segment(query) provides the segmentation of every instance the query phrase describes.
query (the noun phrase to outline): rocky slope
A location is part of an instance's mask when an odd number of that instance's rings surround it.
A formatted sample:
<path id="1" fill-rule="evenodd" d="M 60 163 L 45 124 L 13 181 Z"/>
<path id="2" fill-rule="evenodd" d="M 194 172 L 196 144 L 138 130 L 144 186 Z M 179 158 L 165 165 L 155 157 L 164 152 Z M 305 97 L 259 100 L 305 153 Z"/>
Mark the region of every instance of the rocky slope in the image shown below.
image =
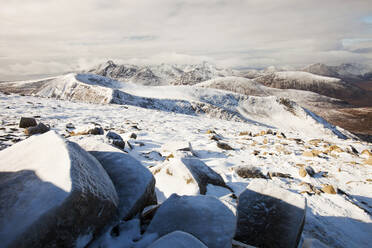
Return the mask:
<path id="1" fill-rule="evenodd" d="M 108 61 L 108 62 L 101 64 L 96 67 L 89 70 L 86 72 L 92 73 L 125 82 L 131 82 L 146 85 L 166 85 L 170 84 L 179 85 L 190 85 L 214 78 L 238 74 L 239 72 L 230 69 L 218 68 L 215 66 L 206 62 L 200 64 L 188 65 L 167 64 L 153 65 L 143 65 L 121 64 L 117 64 L 112 61 Z"/>
<path id="2" fill-rule="evenodd" d="M 106 104 L 96 104 L 52 98 L 44 98 L 14 94 L 6 95 L 0 93 L 0 142 L 4 149 L 0 152 L 1 170 L 0 183 L 3 189 L 22 187 L 16 177 L 6 176 L 10 171 L 25 177 L 32 175 L 19 172 L 21 164 L 35 171 L 40 183 L 35 186 L 30 194 L 20 196 L 19 200 L 34 199 L 27 205 L 37 213 L 41 213 L 42 208 L 31 208 L 43 201 L 47 210 L 56 194 L 41 190 L 50 185 L 63 189 L 62 196 L 71 189 L 68 184 L 59 182 L 74 182 L 67 168 L 75 168 L 78 176 L 88 175 L 91 188 L 82 192 L 100 192 L 102 177 L 96 177 L 95 170 L 84 170 L 85 166 L 99 163 L 112 181 L 118 196 L 118 215 L 126 217 L 110 223 L 109 219 L 99 222 L 91 222 L 91 216 L 106 216 L 112 213 L 110 209 L 102 208 L 96 213 L 89 210 L 99 206 L 80 201 L 74 204 L 80 219 L 94 228 L 80 229 L 82 235 L 68 236 L 77 247 L 162 247 L 166 244 L 200 247 L 222 247 L 273 246 L 296 247 L 311 243 L 316 244 L 322 243 L 336 248 L 351 247 L 368 247 L 371 242 L 372 204 L 370 196 L 372 159 L 371 144 L 351 139 L 340 139 L 331 132 L 323 134 L 319 125 L 301 132 L 283 128 L 275 129 L 256 123 L 240 122 L 210 118 L 205 115 L 187 115 L 130 105 Z M 252 116 L 256 115 L 268 121 L 278 120 L 266 116 L 293 106 L 296 112 L 298 108 L 287 101 L 276 105 L 273 97 L 255 97 L 246 107 L 251 106 Z M 43 122 L 53 131 L 27 138 L 22 127 L 39 124 Z M 21 116 L 35 117 L 36 121 L 29 121 L 19 126 Z M 275 108 L 268 110 L 264 109 L 267 99 Z M 95 232 L 102 224 L 106 224 L 106 232 Z M 78 164 L 72 157 L 89 152 L 90 156 L 79 156 Z M 47 235 L 53 244 L 60 236 Z M 63 231 L 61 224 L 49 230 Z M 294 121 L 294 116 L 286 116 L 286 122 Z M 26 226 L 23 218 L 16 226 Z M 23 242 L 25 236 L 21 234 L 16 240 Z M 42 232 L 38 232 L 40 240 L 46 237 Z M 9 190 L 0 190 L 0 195 L 5 195 Z M 60 168 L 63 173 L 56 173 L 56 168 Z M 12 215 L 4 214 L 5 221 Z M 35 193 L 41 197 L 29 198 Z M 55 156 L 61 158 L 56 165 Z M 87 180 L 75 181 L 79 185 Z M 39 224 L 44 224 L 43 219 L 39 219 Z M 65 150 L 71 145 L 73 149 Z M 157 201 L 155 206 L 154 193 Z"/>
<path id="3" fill-rule="evenodd" d="M 370 67 L 365 65 L 352 63 L 347 63 L 336 66 L 331 66 L 320 63 L 316 63 L 318 64 L 313 64 L 309 65 L 302 69 L 303 71 L 319 75 L 324 76 L 339 78 L 345 80 L 371 80 L 372 70 Z"/>
<path id="4" fill-rule="evenodd" d="M 353 98 L 362 97 L 365 95 L 365 91 L 351 84 L 342 81 L 341 79 L 321 76 L 306 72 L 292 71 L 286 71 L 284 72 L 276 72 L 265 75 L 254 79 L 256 81 L 266 86 L 275 88 L 284 89 L 293 89 L 304 90 L 314 92 L 323 95 L 335 98 L 342 99 L 349 99 Z"/>

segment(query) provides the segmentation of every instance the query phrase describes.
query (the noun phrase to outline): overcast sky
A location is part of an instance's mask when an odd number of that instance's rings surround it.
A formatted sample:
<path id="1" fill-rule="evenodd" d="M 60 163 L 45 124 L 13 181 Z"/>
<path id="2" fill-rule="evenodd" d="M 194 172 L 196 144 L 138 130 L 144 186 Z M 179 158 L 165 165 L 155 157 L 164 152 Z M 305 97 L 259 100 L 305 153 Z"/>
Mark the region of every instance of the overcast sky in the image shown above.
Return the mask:
<path id="1" fill-rule="evenodd" d="M 372 64 L 372 0 L 199 0 L 89 0 L 1 0 L 0 15 L 0 80 L 20 79 L 32 75 L 54 74 L 77 69 L 82 69 L 109 59 L 120 62 L 133 63 L 195 63 L 206 60 L 221 66 L 238 67 L 263 67 L 274 65 L 302 66 L 308 64 L 320 62 L 331 64 L 337 64 L 345 62 L 355 62 Z"/>

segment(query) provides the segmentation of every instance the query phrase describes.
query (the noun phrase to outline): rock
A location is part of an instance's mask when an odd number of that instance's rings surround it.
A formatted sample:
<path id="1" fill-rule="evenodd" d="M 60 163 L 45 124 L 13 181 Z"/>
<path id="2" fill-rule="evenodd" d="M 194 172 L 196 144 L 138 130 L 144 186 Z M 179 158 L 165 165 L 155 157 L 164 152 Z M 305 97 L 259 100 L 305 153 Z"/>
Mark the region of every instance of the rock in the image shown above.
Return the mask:
<path id="1" fill-rule="evenodd" d="M 251 182 L 247 188 L 239 197 L 237 211 L 237 229 L 235 239 L 246 244 L 261 247 L 283 247 L 296 248 L 300 239 L 305 219 L 306 209 L 306 200 L 299 195 L 283 189 L 274 184 L 269 181 L 257 180 Z"/>
<path id="2" fill-rule="evenodd" d="M 248 168 L 250 167 L 238 167 L 233 170 L 241 177 L 244 178 L 260 178 L 267 179 L 267 178 L 258 168 L 254 167 Z"/>
<path id="3" fill-rule="evenodd" d="M 69 129 L 75 129 L 75 127 L 73 123 L 67 123 L 65 127 Z"/>
<path id="4" fill-rule="evenodd" d="M 343 150 L 339 147 L 337 145 L 333 145 L 328 148 L 331 152 L 332 151 L 339 153 L 343 152 Z"/>
<path id="5" fill-rule="evenodd" d="M 304 156 L 309 157 L 315 157 L 317 156 L 322 152 L 318 150 L 312 150 L 310 151 L 305 151 L 301 154 Z"/>
<path id="6" fill-rule="evenodd" d="M 316 239 L 305 239 L 303 243 L 302 248 L 328 248 L 328 246 Z"/>
<path id="7" fill-rule="evenodd" d="M 189 233 L 204 243 L 208 248 L 230 248 L 233 236 L 234 236 L 236 225 L 236 218 L 232 212 L 220 201 L 217 198 L 209 196 L 180 196 L 176 194 L 173 194 L 163 203 L 157 211 L 153 219 L 145 232 L 144 237 L 161 237 L 178 230 Z"/>
<path id="8" fill-rule="evenodd" d="M 365 151 L 364 149 L 361 153 L 362 156 L 367 158 L 372 157 L 372 153 L 368 150 L 366 149 Z"/>
<path id="9" fill-rule="evenodd" d="M 217 142 L 217 147 L 218 147 L 225 150 L 233 150 L 233 148 L 229 145 L 226 143 L 221 142 Z"/>
<path id="10" fill-rule="evenodd" d="M 134 133 L 133 132 L 130 136 L 130 138 L 135 139 L 137 138 L 137 135 Z"/>
<path id="11" fill-rule="evenodd" d="M 36 118 L 26 117 L 21 117 L 19 125 L 20 128 L 24 128 L 33 127 L 37 125 L 37 123 L 35 119 Z"/>
<path id="12" fill-rule="evenodd" d="M 331 185 L 326 185 L 324 186 L 323 186 L 321 190 L 326 193 L 331 194 L 335 194 L 337 193 L 333 186 Z"/>
<path id="13" fill-rule="evenodd" d="M 147 247 L 150 248 L 201 248 L 209 248 L 206 246 L 199 240 L 190 234 L 185 232 L 179 231 L 175 231 L 173 232 L 168 234 L 162 237 Z"/>
<path id="14" fill-rule="evenodd" d="M 239 136 L 243 136 L 247 135 L 252 136 L 252 133 L 247 131 L 242 131 L 244 132 L 240 132 L 239 135 Z"/>
<path id="15" fill-rule="evenodd" d="M 103 135 L 104 133 L 104 131 L 102 127 L 98 126 L 97 126 L 93 128 L 89 130 L 88 129 L 88 134 L 97 135 Z"/>
<path id="16" fill-rule="evenodd" d="M 30 136 L 36 134 L 42 134 L 48 132 L 50 129 L 50 127 L 49 127 L 44 124 L 40 122 L 40 123 L 36 125 L 38 126 L 29 127 L 24 130 L 24 133 L 28 136 Z"/>
<path id="17" fill-rule="evenodd" d="M 357 149 L 351 145 L 350 146 L 352 153 L 354 153 L 356 155 L 360 154 L 359 153 Z"/>
<path id="18" fill-rule="evenodd" d="M 217 142 L 221 140 L 221 138 L 217 135 L 213 135 L 209 138 L 212 140 L 217 141 Z"/>
<path id="19" fill-rule="evenodd" d="M 176 158 L 166 161 L 162 164 L 151 168 L 156 180 L 156 186 L 158 190 L 162 192 L 163 197 L 167 197 L 174 193 L 185 195 L 207 194 L 207 185 L 210 184 L 223 187 L 228 188 L 221 176 L 209 167 L 202 161 L 197 158 L 190 156 L 177 156 Z"/>
<path id="20" fill-rule="evenodd" d="M 106 138 L 110 139 L 111 140 L 119 140 L 123 141 L 122 137 L 118 134 L 112 131 L 110 131 L 106 134 Z"/>
<path id="21" fill-rule="evenodd" d="M 299 170 L 299 175 L 302 177 L 306 177 L 307 173 L 306 169 L 303 167 L 302 166 Z"/>
<path id="22" fill-rule="evenodd" d="M 102 165 L 111 179 L 117 191 L 119 199 L 119 204 L 118 206 L 120 217 L 126 220 L 132 217 L 143 210 L 145 206 L 156 204 L 157 202 L 155 192 L 155 180 L 151 172 L 138 161 L 129 155 L 116 148 L 104 143 L 97 143 L 91 138 L 78 141 L 80 145 L 97 159 Z"/>
<path id="23" fill-rule="evenodd" d="M 112 145 L 113 145 L 121 149 L 124 149 L 125 147 L 125 142 L 120 135 L 114 132 L 110 131 L 106 134 L 106 137 Z"/>
<path id="24" fill-rule="evenodd" d="M 293 177 L 289 174 L 288 174 L 277 172 L 268 172 L 267 175 L 267 177 L 271 179 L 275 177 L 278 177 L 292 179 Z"/>
<path id="25" fill-rule="evenodd" d="M 305 169 L 308 175 L 312 177 L 316 174 L 314 170 L 311 166 L 306 166 Z"/>
<path id="26" fill-rule="evenodd" d="M 78 244 L 85 246 L 94 237 L 101 234 L 104 230 L 105 226 L 116 220 L 118 199 L 115 189 L 108 175 L 97 160 L 75 143 L 67 141 L 53 131 L 37 136 L 33 136 L 0 152 L 0 234 L 1 246 L 6 247 L 73 247 Z"/>
<path id="27" fill-rule="evenodd" d="M 318 146 L 320 142 L 321 144 L 322 140 L 318 139 L 311 139 L 313 140 L 309 140 L 308 143 L 314 146 Z"/>
<path id="28" fill-rule="evenodd" d="M 123 150 L 125 147 L 125 141 L 121 140 L 118 140 L 116 139 L 112 141 L 112 144 L 117 147 Z"/>

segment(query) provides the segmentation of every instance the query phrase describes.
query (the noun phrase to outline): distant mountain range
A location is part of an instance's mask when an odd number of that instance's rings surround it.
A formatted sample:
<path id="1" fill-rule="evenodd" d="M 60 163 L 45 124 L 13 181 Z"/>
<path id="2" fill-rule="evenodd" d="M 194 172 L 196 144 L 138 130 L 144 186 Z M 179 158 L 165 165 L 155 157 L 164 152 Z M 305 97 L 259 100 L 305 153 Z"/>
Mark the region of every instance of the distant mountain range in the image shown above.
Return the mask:
<path id="1" fill-rule="evenodd" d="M 186 65 L 169 64 L 151 65 L 142 65 L 124 64 L 120 65 L 115 63 L 112 61 L 108 61 L 105 63 L 101 64 L 96 67 L 89 70 L 87 72 L 107 77 L 124 82 L 131 82 L 146 85 L 170 85 L 168 84 L 177 85 L 191 85 L 214 78 L 236 75 L 240 75 L 239 71 L 236 71 L 231 69 L 219 68 L 209 63 L 205 62 L 200 64 Z"/>

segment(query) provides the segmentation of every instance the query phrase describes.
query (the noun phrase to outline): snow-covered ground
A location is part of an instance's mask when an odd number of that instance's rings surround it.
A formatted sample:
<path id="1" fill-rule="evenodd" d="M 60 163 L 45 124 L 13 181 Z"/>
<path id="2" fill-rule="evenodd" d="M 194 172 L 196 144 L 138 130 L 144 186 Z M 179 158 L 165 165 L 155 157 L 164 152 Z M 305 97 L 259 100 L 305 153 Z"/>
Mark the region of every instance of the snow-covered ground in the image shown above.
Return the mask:
<path id="1" fill-rule="evenodd" d="M 172 147 L 176 143 L 191 143 L 193 150 L 204 163 L 220 174 L 230 188 L 238 195 L 250 184 L 262 179 L 241 178 L 234 170 L 235 167 L 256 167 L 264 174 L 277 172 L 289 174 L 290 178 L 273 177 L 272 181 L 278 186 L 300 194 L 307 198 L 308 205 L 303 238 L 316 238 L 332 247 L 369 247 L 372 240 L 372 166 L 365 163 L 366 157 L 360 154 L 364 149 L 371 150 L 372 144 L 357 141 L 340 139 L 332 133 L 323 132 L 321 140 L 311 141 L 314 137 L 320 138 L 317 130 L 306 129 L 293 131 L 281 129 L 272 129 L 279 135 L 265 134 L 269 129 L 267 125 L 261 125 L 210 118 L 204 115 L 187 115 L 126 105 L 104 104 L 93 104 L 27 96 L 0 94 L 0 147 L 4 147 L 25 138 L 18 124 L 21 116 L 36 116 L 37 120 L 50 125 L 52 129 L 74 141 L 85 139 L 86 136 L 67 137 L 66 124 L 71 123 L 78 128 L 87 125 L 100 124 L 106 131 L 110 130 L 119 134 L 132 145 L 132 150 L 128 146 L 124 149 L 145 166 L 151 167 L 179 160 L 167 156 L 172 154 L 176 156 L 176 151 L 165 147 Z M 319 190 L 326 183 L 340 190 L 338 194 L 314 194 L 302 193 L 308 190 L 309 184 Z M 217 186 L 208 185 L 206 194 L 221 197 L 230 192 Z M 313 176 L 300 177 L 299 172 L 301 165 L 311 166 L 317 173 Z M 211 135 L 218 135 L 222 142 L 229 144 L 234 150 L 223 150 L 216 146 L 216 141 L 211 139 Z M 322 152 L 317 156 L 303 156 L 305 151 Z M 104 141 L 104 136 L 98 135 L 91 140 Z M 169 183 L 169 191 L 176 191 L 177 187 Z M 137 139 L 129 138 L 132 133 L 137 133 Z M 329 149 L 333 145 L 337 145 L 341 149 Z M 359 154 L 352 153 L 352 145 Z M 285 120 L 291 123 L 291 118 Z M 253 135 L 246 135 L 250 131 Z M 198 191 L 190 191 L 194 194 Z"/>

